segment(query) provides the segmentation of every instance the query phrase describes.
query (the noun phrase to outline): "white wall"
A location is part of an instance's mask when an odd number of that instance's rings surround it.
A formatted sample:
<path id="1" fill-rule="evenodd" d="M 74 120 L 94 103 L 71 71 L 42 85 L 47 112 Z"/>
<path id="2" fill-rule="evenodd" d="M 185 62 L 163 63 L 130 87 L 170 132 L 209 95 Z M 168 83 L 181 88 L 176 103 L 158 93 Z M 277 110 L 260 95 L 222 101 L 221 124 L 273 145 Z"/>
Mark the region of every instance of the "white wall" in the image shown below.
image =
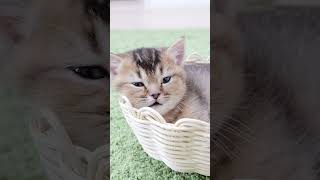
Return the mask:
<path id="1" fill-rule="evenodd" d="M 176 8 L 174 9 L 181 8 L 210 8 L 210 0 L 145 0 L 145 7 L 146 9 L 161 8 Z"/>
<path id="2" fill-rule="evenodd" d="M 136 1 L 111 1 L 110 7 L 111 19 L 111 24 L 110 26 L 111 30 L 136 29 L 176 29 L 195 28 L 210 29 L 210 0 L 138 0 Z"/>

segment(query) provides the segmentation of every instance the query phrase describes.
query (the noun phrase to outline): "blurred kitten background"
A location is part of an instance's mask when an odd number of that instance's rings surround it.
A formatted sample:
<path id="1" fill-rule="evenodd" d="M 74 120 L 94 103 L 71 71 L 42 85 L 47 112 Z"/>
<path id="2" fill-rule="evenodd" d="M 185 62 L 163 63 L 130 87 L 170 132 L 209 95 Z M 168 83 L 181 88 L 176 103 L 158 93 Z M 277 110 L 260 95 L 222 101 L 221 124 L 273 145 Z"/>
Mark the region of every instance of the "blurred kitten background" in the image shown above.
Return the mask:
<path id="1" fill-rule="evenodd" d="M 218 125 L 213 128 L 213 141 L 216 145 L 213 152 L 214 166 L 211 166 L 213 170 L 215 179 L 311 179 L 319 179 L 319 86 L 318 82 L 319 50 L 319 1 L 309 0 L 305 1 L 299 0 L 288 1 L 284 0 L 215 0 L 214 39 L 214 71 L 216 79 L 213 95 L 221 101 L 213 101 L 214 117 Z M 230 89 L 234 91 L 233 96 L 229 94 L 226 96 Z M 234 62 L 235 66 L 230 66 L 227 62 Z M 231 111 L 222 108 L 230 106 Z M 234 85 L 240 88 L 229 88 Z M 228 132 L 230 126 L 233 132 Z"/>

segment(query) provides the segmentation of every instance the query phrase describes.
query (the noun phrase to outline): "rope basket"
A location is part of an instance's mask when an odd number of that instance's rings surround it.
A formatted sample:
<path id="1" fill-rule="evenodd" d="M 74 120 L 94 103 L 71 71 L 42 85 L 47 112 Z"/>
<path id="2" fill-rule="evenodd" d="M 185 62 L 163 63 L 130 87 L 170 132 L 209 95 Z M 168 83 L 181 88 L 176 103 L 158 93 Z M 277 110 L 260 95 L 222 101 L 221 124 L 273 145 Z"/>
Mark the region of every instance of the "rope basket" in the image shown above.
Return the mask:
<path id="1" fill-rule="evenodd" d="M 82 147 L 73 145 L 65 129 L 59 121 L 51 112 L 45 112 L 41 118 L 37 119 L 33 119 L 29 121 L 29 126 L 32 137 L 40 156 L 41 162 L 44 166 L 47 176 L 51 180 L 107 180 L 108 178 L 108 149 L 107 145 L 102 145 L 92 152 Z"/>
<path id="2" fill-rule="evenodd" d="M 210 176 L 210 124 L 201 120 L 185 118 L 178 120 L 175 124 L 167 123 L 163 117 L 156 111 L 148 107 L 144 107 L 140 109 L 134 108 L 127 98 L 123 96 L 120 100 L 119 103 L 125 118 L 139 142 L 142 146 L 144 151 L 150 156 L 155 159 L 163 162 L 173 170 L 180 172 L 195 172 L 206 176 Z"/>
<path id="3" fill-rule="evenodd" d="M 186 59 L 186 62 L 184 63 L 206 63 L 210 62 L 210 57 L 209 55 L 206 59 L 197 53 L 195 52 L 191 53 Z"/>

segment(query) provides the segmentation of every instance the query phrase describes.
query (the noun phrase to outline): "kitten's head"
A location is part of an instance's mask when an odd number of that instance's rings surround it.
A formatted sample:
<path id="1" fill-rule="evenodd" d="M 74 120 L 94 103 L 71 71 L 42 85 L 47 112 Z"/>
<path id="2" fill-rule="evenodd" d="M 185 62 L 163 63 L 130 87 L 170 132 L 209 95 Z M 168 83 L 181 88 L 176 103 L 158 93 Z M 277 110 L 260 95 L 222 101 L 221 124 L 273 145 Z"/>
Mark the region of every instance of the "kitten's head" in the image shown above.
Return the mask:
<path id="1" fill-rule="evenodd" d="M 143 48 L 137 49 L 121 54 L 111 54 L 111 69 L 112 83 L 114 88 L 129 99 L 133 106 L 137 108 L 146 107 L 151 107 L 163 115 L 174 109 L 184 97 L 186 90 L 186 75 L 183 68 L 184 52 L 185 52 L 184 45 L 184 38 L 181 38 L 171 46 L 168 48 Z"/>
<path id="2" fill-rule="evenodd" d="M 105 139 L 107 135 L 107 113 L 108 105 L 107 101 L 108 79 L 108 38 L 107 18 L 108 5 L 107 1 L 89 0 L 74 1 L 72 0 L 59 0 L 55 1 L 45 0 L 33 0 L 30 11 L 21 29 L 10 28 L 6 28 L 7 32 L 11 34 L 20 34 L 20 42 L 16 41 L 14 58 L 6 60 L 2 78 L 9 83 L 12 83 L 13 88 L 18 90 L 18 96 L 21 101 L 25 100 L 28 105 L 40 107 L 45 107 L 56 113 L 69 134 L 73 143 L 93 150 L 99 145 L 105 144 Z"/>

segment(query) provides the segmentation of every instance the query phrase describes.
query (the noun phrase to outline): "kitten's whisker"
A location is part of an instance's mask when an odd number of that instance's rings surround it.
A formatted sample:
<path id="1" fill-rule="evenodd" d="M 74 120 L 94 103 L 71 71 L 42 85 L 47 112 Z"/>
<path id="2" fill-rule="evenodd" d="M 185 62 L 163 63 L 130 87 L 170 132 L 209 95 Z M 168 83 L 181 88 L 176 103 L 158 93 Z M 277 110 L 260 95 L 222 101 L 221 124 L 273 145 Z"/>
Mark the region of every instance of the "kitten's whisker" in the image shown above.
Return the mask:
<path id="1" fill-rule="evenodd" d="M 253 132 L 249 126 L 240 120 L 238 119 L 236 119 L 231 116 L 224 116 L 227 118 L 230 120 L 231 120 L 238 123 L 244 127 L 245 129 L 251 133 Z"/>
<path id="2" fill-rule="evenodd" d="M 231 160 L 236 158 L 237 157 L 227 145 L 218 139 L 216 139 L 216 144 L 218 148 L 222 149 Z"/>
<path id="3" fill-rule="evenodd" d="M 240 147 L 237 146 L 234 142 L 235 141 L 233 141 L 222 133 L 221 132 L 217 132 L 217 135 L 221 136 L 226 140 L 230 142 L 230 145 L 231 143 L 233 147 L 234 145 L 235 150 L 238 152 L 240 152 Z"/>
<path id="4" fill-rule="evenodd" d="M 252 144 L 253 143 L 253 139 L 252 139 L 253 137 L 249 134 L 246 133 L 242 131 L 239 131 L 231 126 L 226 126 L 228 125 L 224 126 L 225 127 L 221 128 L 221 131 L 224 131 L 230 133 L 232 135 L 234 135 Z"/>

